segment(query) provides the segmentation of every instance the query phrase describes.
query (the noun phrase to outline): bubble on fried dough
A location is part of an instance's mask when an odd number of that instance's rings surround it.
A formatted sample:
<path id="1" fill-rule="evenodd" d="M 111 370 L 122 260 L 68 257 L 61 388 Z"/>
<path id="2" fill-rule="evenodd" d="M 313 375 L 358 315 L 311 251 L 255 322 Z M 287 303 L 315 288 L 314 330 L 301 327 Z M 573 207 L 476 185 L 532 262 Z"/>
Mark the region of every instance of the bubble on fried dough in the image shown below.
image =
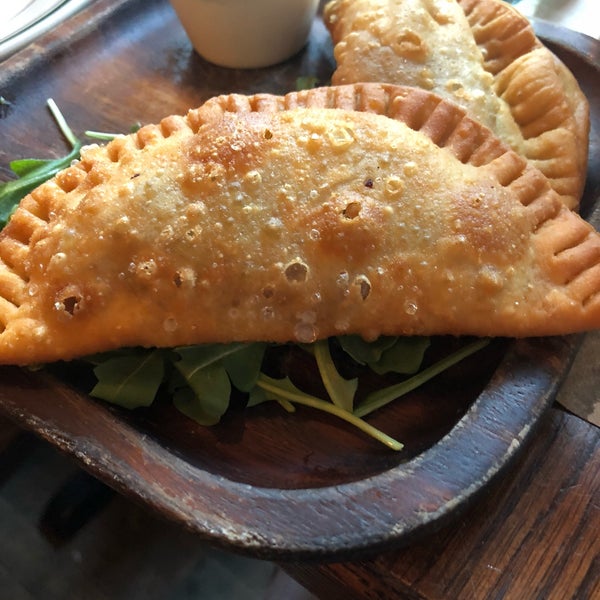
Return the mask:
<path id="1" fill-rule="evenodd" d="M 432 71 L 430 69 L 424 68 L 418 74 L 418 79 L 419 87 L 428 90 L 432 90 L 435 86 L 435 82 Z"/>
<path id="2" fill-rule="evenodd" d="M 157 267 L 156 263 L 152 258 L 147 260 L 141 261 L 139 263 L 131 262 L 129 267 L 131 272 L 135 273 L 139 277 L 146 279 L 151 279 L 155 275 L 157 271 Z"/>
<path id="3" fill-rule="evenodd" d="M 282 220 L 278 217 L 273 216 L 268 219 L 268 220 L 266 224 L 267 229 L 274 231 L 282 230 L 283 228 L 283 224 Z"/>
<path id="4" fill-rule="evenodd" d="M 264 298 L 268 299 L 272 298 L 275 292 L 275 290 L 274 286 L 270 285 L 265 285 L 262 290 L 262 294 Z"/>
<path id="5" fill-rule="evenodd" d="M 419 169 L 418 168 L 418 164 L 414 161 L 408 161 L 404 164 L 403 168 L 404 174 L 407 176 L 413 176 L 417 174 Z"/>
<path id="6" fill-rule="evenodd" d="M 54 309 L 58 312 L 68 317 L 72 317 L 79 312 L 84 309 L 85 305 L 84 295 L 78 286 L 70 285 L 57 292 L 54 304 Z"/>
<path id="7" fill-rule="evenodd" d="M 403 194 L 405 187 L 404 181 L 398 176 L 392 175 L 387 178 L 385 182 L 385 191 L 388 196 L 394 198 L 401 196 Z"/>
<path id="8" fill-rule="evenodd" d="M 341 271 L 336 278 L 336 285 L 341 291 L 343 296 L 346 296 L 350 294 L 349 287 L 350 277 L 348 271 Z"/>
<path id="9" fill-rule="evenodd" d="M 311 343 L 317 340 L 317 329 L 315 325 L 316 319 L 316 313 L 312 311 L 305 311 L 297 315 L 298 321 L 294 328 L 294 335 L 296 340 L 301 343 Z"/>
<path id="10" fill-rule="evenodd" d="M 491 292 L 502 288 L 504 284 L 503 274 L 490 265 L 484 265 L 480 270 L 478 277 L 480 284 Z"/>
<path id="11" fill-rule="evenodd" d="M 327 137 L 332 147 L 339 150 L 347 149 L 354 141 L 354 137 L 352 129 L 348 126 L 338 125 L 340 126 L 331 127 L 327 132 Z"/>
<path id="12" fill-rule="evenodd" d="M 295 259 L 286 265 L 284 273 L 286 278 L 288 282 L 293 283 L 301 283 L 305 282 L 308 276 L 309 267 L 301 260 L 299 259 Z"/>
<path id="13" fill-rule="evenodd" d="M 416 314 L 418 310 L 418 305 L 415 301 L 411 300 L 406 300 L 403 305 L 404 310 L 407 315 L 411 315 L 411 316 Z"/>
<path id="14" fill-rule="evenodd" d="M 196 284 L 196 273 L 192 268 L 188 267 L 184 267 L 177 270 L 174 275 L 173 282 L 177 288 L 181 288 L 188 289 L 194 288 Z"/>
<path id="15" fill-rule="evenodd" d="M 262 181 L 262 176 L 260 172 L 256 170 L 252 170 L 248 172 L 247 172 L 245 176 L 244 177 L 245 182 L 246 182 L 251 185 L 257 185 L 261 183 Z"/>
<path id="16" fill-rule="evenodd" d="M 414 31 L 407 29 L 403 29 L 395 36 L 390 45 L 395 54 L 400 57 L 421 62 L 425 60 L 427 55 L 427 46 L 421 37 Z"/>
<path id="17" fill-rule="evenodd" d="M 360 202 L 356 201 L 353 201 L 348 203 L 342 212 L 343 216 L 347 219 L 352 220 L 358 217 L 360 213 L 362 206 Z"/>
<path id="18" fill-rule="evenodd" d="M 168 316 L 163 322 L 163 327 L 164 331 L 168 333 L 172 333 L 177 330 L 178 326 L 178 322 L 176 318 L 172 316 Z"/>
<path id="19" fill-rule="evenodd" d="M 371 283 L 369 279 L 366 275 L 357 275 L 354 280 L 353 283 L 357 288 L 359 292 L 362 299 L 365 300 L 367 299 L 371 292 Z"/>
<path id="20" fill-rule="evenodd" d="M 264 320 L 269 320 L 273 319 L 275 315 L 275 311 L 273 307 L 271 306 L 266 306 L 262 308 L 261 313 Z"/>

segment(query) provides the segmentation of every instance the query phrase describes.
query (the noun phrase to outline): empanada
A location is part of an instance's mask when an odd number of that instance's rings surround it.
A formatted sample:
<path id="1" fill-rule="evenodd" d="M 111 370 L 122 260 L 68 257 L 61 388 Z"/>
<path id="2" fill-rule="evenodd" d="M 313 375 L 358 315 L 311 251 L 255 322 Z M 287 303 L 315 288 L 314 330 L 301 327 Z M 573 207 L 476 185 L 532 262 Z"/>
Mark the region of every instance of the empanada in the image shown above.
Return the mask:
<path id="1" fill-rule="evenodd" d="M 259 340 L 308 342 L 333 335 L 355 333 L 372 340 L 381 334 L 471 334 L 485 336 L 525 336 L 566 333 L 600 326 L 600 235 L 576 214 L 565 207 L 541 173 L 453 104 L 423 90 L 373 84 L 318 89 L 286 95 L 220 96 L 183 116 L 173 116 L 102 146 L 87 147 L 79 161 L 24 198 L 0 237 L 0 363 L 32 363 L 64 359 L 124 346 L 172 346 L 197 343 Z"/>
<path id="2" fill-rule="evenodd" d="M 333 0 L 325 6 L 324 18 L 332 36 L 337 67 L 331 81 L 336 85 L 357 82 L 386 82 L 420 87 L 434 92 L 460 105 L 474 118 L 490 128 L 516 151 L 527 158 L 546 175 L 567 206 L 574 209 L 578 206 L 585 182 L 589 131 L 589 105 L 572 74 L 538 39 L 527 19 L 502 0 Z"/>

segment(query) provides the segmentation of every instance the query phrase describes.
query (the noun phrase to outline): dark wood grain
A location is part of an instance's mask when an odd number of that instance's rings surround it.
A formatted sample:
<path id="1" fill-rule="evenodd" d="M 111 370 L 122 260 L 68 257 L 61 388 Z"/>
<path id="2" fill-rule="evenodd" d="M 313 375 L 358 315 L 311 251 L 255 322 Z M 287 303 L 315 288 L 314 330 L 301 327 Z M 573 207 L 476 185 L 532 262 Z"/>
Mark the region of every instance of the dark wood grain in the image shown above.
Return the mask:
<path id="1" fill-rule="evenodd" d="M 578 336 L 514 342 L 495 341 L 484 353 L 445 374 L 439 381 L 372 416 L 372 422 L 407 443 L 404 454 L 394 454 L 331 419 L 303 410 L 292 418 L 269 406 L 243 416 L 233 411 L 219 428 L 200 428 L 162 403 L 145 412 L 126 413 L 91 399 L 71 376 L 6 368 L 1 370 L 0 407 L 13 419 L 76 458 L 96 477 L 217 544 L 259 556 L 281 559 L 337 559 L 412 542 L 459 517 L 496 477 L 507 470 L 535 433 L 537 423 L 550 404 L 581 340 Z M 182 113 L 216 93 L 267 91 L 281 93 L 294 89 L 298 75 L 315 75 L 326 84 L 333 68 L 330 44 L 321 22 L 317 21 L 307 48 L 289 61 L 273 68 L 245 71 L 220 69 L 203 61 L 193 51 L 167 0 L 100 0 L 73 19 L 1 65 L 0 89 L 10 104 L 3 113 L 0 161 L 6 177 L 8 160 L 21 156 L 62 154 L 64 146 L 43 103 L 53 96 L 76 133 L 86 129 L 125 131 L 135 122 L 153 122 L 170 113 Z M 565 47 L 562 54 L 577 67 L 580 78 L 592 94 L 597 71 L 594 65 Z M 585 203 L 589 214 L 598 197 L 594 195 Z M 599 106 L 595 104 L 594 122 L 597 127 Z M 597 181 L 598 172 L 590 172 L 590 181 Z"/>
<path id="2" fill-rule="evenodd" d="M 456 522 L 422 541 L 400 551 L 381 554 L 371 560 L 323 565 L 285 564 L 286 571 L 319 597 L 332 600 L 405 599 L 443 600 L 452 598 L 521 600 L 525 598 L 551 600 L 600 598 L 600 459 L 600 429 L 555 407 L 543 421 L 539 432 L 526 454 L 520 457 L 511 475 L 488 488 L 476 504 Z"/>

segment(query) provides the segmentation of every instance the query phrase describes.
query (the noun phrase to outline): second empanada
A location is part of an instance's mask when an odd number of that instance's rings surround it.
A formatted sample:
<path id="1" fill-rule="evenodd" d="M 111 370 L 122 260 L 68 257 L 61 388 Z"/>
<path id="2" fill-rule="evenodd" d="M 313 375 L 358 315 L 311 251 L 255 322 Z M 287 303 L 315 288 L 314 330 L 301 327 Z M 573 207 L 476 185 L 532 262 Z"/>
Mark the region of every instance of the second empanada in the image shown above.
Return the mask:
<path id="1" fill-rule="evenodd" d="M 460 105 L 474 118 L 485 125 L 544 173 L 567 206 L 574 209 L 578 206 L 585 182 L 589 131 L 589 110 L 587 101 L 569 70 L 540 42 L 526 18 L 502 0 L 333 0 L 325 6 L 324 20 L 332 35 L 337 68 L 331 81 L 336 84 L 370 81 L 416 86 L 436 93 Z"/>

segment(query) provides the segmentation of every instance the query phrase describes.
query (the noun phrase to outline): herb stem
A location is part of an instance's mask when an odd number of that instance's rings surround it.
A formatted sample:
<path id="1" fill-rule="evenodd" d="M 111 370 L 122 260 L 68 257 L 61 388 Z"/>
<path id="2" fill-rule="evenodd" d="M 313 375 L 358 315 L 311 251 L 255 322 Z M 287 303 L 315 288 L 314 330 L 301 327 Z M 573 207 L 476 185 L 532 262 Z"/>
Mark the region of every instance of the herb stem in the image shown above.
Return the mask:
<path id="1" fill-rule="evenodd" d="M 363 417 L 422 385 L 440 373 L 461 361 L 468 356 L 478 351 L 489 344 L 490 338 L 482 338 L 467 345 L 442 359 L 436 363 L 418 373 L 414 376 L 402 382 L 376 391 L 369 395 L 364 402 L 354 410 L 354 415 L 358 417 Z"/>
<path id="2" fill-rule="evenodd" d="M 79 140 L 74 134 L 60 110 L 53 99 L 49 98 L 46 103 L 62 133 L 70 144 L 73 149 L 80 144 Z"/>
<path id="3" fill-rule="evenodd" d="M 111 141 L 118 137 L 123 137 L 123 134 L 104 132 L 97 131 L 91 130 L 87 130 L 84 132 L 84 136 L 103 141 Z"/>
<path id="4" fill-rule="evenodd" d="M 358 384 L 358 379 L 345 380 L 338 372 L 331 356 L 328 339 L 315 342 L 313 346 L 314 350 L 314 354 L 320 375 L 326 390 L 332 402 L 340 408 L 348 412 L 353 413 L 353 407 L 354 397 Z"/>
<path id="5" fill-rule="evenodd" d="M 293 403 L 296 403 L 323 411 L 333 415 L 351 424 L 393 450 L 398 451 L 403 448 L 403 444 L 376 428 L 370 425 L 354 414 L 348 412 L 331 403 L 303 393 L 297 393 L 284 389 L 273 383 L 265 376 L 261 372 L 256 384 L 264 390 Z"/>
<path id="6" fill-rule="evenodd" d="M 288 400 L 282 397 L 281 397 L 276 400 L 284 410 L 289 413 L 294 413 L 295 411 L 295 406 Z"/>

